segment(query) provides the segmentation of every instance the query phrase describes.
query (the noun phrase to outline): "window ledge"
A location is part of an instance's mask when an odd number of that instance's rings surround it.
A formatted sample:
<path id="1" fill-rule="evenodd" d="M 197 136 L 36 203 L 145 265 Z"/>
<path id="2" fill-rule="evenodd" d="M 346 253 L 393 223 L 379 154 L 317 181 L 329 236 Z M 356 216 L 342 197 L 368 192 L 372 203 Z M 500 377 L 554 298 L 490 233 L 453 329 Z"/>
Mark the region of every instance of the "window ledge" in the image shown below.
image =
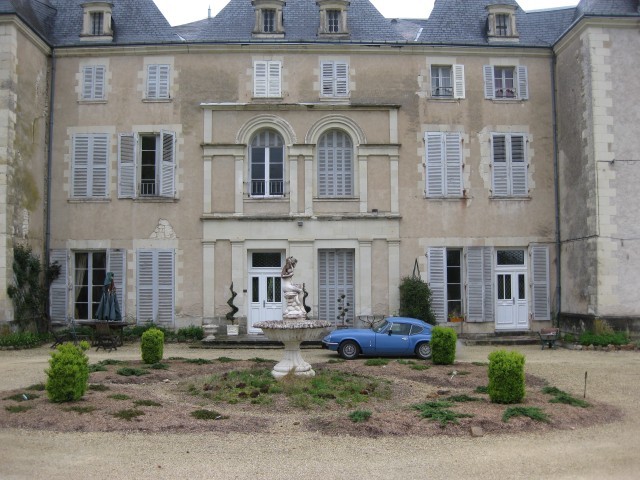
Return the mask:
<path id="1" fill-rule="evenodd" d="M 67 199 L 68 203 L 110 203 L 112 198 L 108 197 L 73 197 L 75 198 L 71 198 Z"/>
<path id="2" fill-rule="evenodd" d="M 150 197 L 144 196 L 146 197 L 138 197 L 130 199 L 137 203 L 177 203 L 179 199 L 171 197 L 156 197 L 148 196 Z"/>
<path id="3" fill-rule="evenodd" d="M 281 95 L 282 96 L 264 97 L 256 97 L 254 96 L 250 99 L 254 102 L 259 103 L 278 103 L 282 101 L 284 97 Z"/>
<path id="4" fill-rule="evenodd" d="M 332 197 L 328 196 L 326 197 L 318 196 L 314 196 L 312 201 L 323 201 L 335 203 L 338 202 L 356 202 L 360 201 L 359 197 L 352 196 L 338 197 Z"/>
<path id="5" fill-rule="evenodd" d="M 143 98 L 142 101 L 144 103 L 169 103 L 173 102 L 173 98 L 157 98 L 159 99 L 151 98 Z"/>
<path id="6" fill-rule="evenodd" d="M 533 199 L 530 195 L 522 196 L 500 196 L 490 195 L 489 199 L 491 200 L 504 201 L 529 201 Z"/>
<path id="7" fill-rule="evenodd" d="M 281 196 L 250 196 L 244 200 L 247 202 L 270 202 L 277 203 L 288 202 L 289 198 L 283 195 Z"/>
<path id="8" fill-rule="evenodd" d="M 96 100 L 88 99 L 82 99 L 77 101 L 77 103 L 81 105 L 85 105 L 94 104 L 92 105 L 99 104 L 107 104 L 107 100 L 105 99 L 94 99 Z"/>
<path id="9" fill-rule="evenodd" d="M 494 103 L 512 103 L 516 104 L 526 102 L 526 99 L 512 98 L 491 98 L 493 99 L 488 99 L 490 100 Z"/>
<path id="10" fill-rule="evenodd" d="M 321 95 L 319 98 L 319 101 L 328 103 L 333 102 L 335 103 L 346 104 L 350 103 L 350 95 L 340 96 Z"/>
<path id="11" fill-rule="evenodd" d="M 445 97 L 441 97 L 429 96 L 426 100 L 441 103 L 452 103 L 459 104 L 461 99 L 462 101 L 463 99 L 464 98 Z"/>
<path id="12" fill-rule="evenodd" d="M 424 196 L 425 201 L 426 200 L 433 201 L 444 201 L 455 202 L 468 199 L 468 197 L 464 196 Z"/>

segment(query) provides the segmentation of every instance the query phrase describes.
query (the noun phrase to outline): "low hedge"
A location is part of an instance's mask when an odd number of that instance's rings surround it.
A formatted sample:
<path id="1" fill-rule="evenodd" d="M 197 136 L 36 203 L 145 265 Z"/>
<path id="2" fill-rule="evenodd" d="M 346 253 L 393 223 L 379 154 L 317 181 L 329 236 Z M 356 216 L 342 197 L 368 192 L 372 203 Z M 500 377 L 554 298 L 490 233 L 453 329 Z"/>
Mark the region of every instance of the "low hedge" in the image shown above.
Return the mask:
<path id="1" fill-rule="evenodd" d="M 586 346 L 591 345 L 597 346 L 618 345 L 625 345 L 629 343 L 629 338 L 625 333 L 621 332 L 597 334 L 593 332 L 583 332 L 579 338 L 579 343 Z"/>

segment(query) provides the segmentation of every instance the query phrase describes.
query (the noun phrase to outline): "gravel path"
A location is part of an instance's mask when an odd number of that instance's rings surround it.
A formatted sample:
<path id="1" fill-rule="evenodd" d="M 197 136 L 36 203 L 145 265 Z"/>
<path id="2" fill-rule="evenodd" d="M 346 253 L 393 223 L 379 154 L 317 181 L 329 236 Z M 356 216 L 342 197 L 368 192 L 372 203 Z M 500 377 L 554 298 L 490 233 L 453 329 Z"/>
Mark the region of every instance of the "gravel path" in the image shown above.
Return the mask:
<path id="1" fill-rule="evenodd" d="M 481 438 L 415 437 L 375 439 L 342 437 L 329 438 L 313 434 L 298 434 L 294 436 L 185 434 L 62 433 L 0 429 L 0 479 L 214 479 L 315 479 L 322 477 L 337 479 L 430 479 L 470 478 L 477 479 L 639 479 L 640 474 L 640 355 L 636 352 L 580 352 L 561 349 L 551 351 L 529 346 L 517 348 L 527 357 L 526 371 L 547 379 L 553 385 L 577 396 L 583 392 L 585 370 L 588 374 L 587 397 L 621 407 L 625 413 L 624 422 L 589 428 L 534 435 L 485 436 Z M 44 348 L 21 351 L 0 351 L 0 392 L 43 381 L 50 350 Z M 167 345 L 164 356 L 215 358 L 222 356 L 241 358 L 259 357 L 280 360 L 282 350 L 209 350 L 189 349 L 182 345 Z M 90 363 L 106 358 L 139 359 L 139 346 L 131 345 L 110 353 L 89 351 Z M 459 347 L 457 361 L 485 361 L 493 347 Z M 336 354 L 320 350 L 303 350 L 303 358 L 313 364 L 335 358 Z"/>

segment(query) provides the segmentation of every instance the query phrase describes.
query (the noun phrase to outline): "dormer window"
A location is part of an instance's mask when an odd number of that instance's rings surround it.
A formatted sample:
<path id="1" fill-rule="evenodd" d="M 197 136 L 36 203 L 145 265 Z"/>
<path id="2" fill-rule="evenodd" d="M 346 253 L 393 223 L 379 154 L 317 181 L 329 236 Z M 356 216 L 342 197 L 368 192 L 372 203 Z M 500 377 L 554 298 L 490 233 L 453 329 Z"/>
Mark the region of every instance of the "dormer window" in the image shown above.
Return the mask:
<path id="1" fill-rule="evenodd" d="M 515 17 L 516 7 L 513 5 L 495 4 L 486 6 L 488 11 L 487 26 L 487 33 L 489 42 L 519 42 L 519 35 L 516 26 L 516 15 Z"/>
<path id="2" fill-rule="evenodd" d="M 348 37 L 349 34 L 347 26 L 347 8 L 351 3 L 347 0 L 318 0 L 316 2 L 320 9 L 320 23 L 318 32 L 320 36 L 338 37 Z"/>
<path id="3" fill-rule="evenodd" d="M 283 8 L 287 3 L 282 0 L 251 0 L 255 10 L 255 21 L 253 33 L 253 37 L 264 38 L 284 38 L 283 13 Z"/>
<path id="4" fill-rule="evenodd" d="M 112 2 L 97 1 L 95 2 L 88 2 L 81 5 L 83 9 L 83 29 L 80 36 L 82 41 L 113 41 L 112 18 Z"/>

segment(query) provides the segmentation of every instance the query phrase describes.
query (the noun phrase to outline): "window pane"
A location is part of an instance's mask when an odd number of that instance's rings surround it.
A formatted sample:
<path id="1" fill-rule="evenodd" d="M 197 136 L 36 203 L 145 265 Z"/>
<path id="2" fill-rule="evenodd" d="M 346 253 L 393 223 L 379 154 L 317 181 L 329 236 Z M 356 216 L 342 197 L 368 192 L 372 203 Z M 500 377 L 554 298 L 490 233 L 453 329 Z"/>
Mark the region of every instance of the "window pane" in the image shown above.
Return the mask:
<path id="1" fill-rule="evenodd" d="M 252 266 L 255 268 L 281 268 L 281 253 L 277 252 L 256 252 L 252 254 Z"/>
<path id="2" fill-rule="evenodd" d="M 522 300 L 526 298 L 525 278 L 525 274 L 519 274 L 518 277 L 518 299 Z"/>
<path id="3" fill-rule="evenodd" d="M 259 300 L 259 277 L 252 277 L 252 302 L 257 303 Z"/>
<path id="4" fill-rule="evenodd" d="M 524 265 L 524 250 L 499 250 L 497 253 L 497 265 Z"/>

